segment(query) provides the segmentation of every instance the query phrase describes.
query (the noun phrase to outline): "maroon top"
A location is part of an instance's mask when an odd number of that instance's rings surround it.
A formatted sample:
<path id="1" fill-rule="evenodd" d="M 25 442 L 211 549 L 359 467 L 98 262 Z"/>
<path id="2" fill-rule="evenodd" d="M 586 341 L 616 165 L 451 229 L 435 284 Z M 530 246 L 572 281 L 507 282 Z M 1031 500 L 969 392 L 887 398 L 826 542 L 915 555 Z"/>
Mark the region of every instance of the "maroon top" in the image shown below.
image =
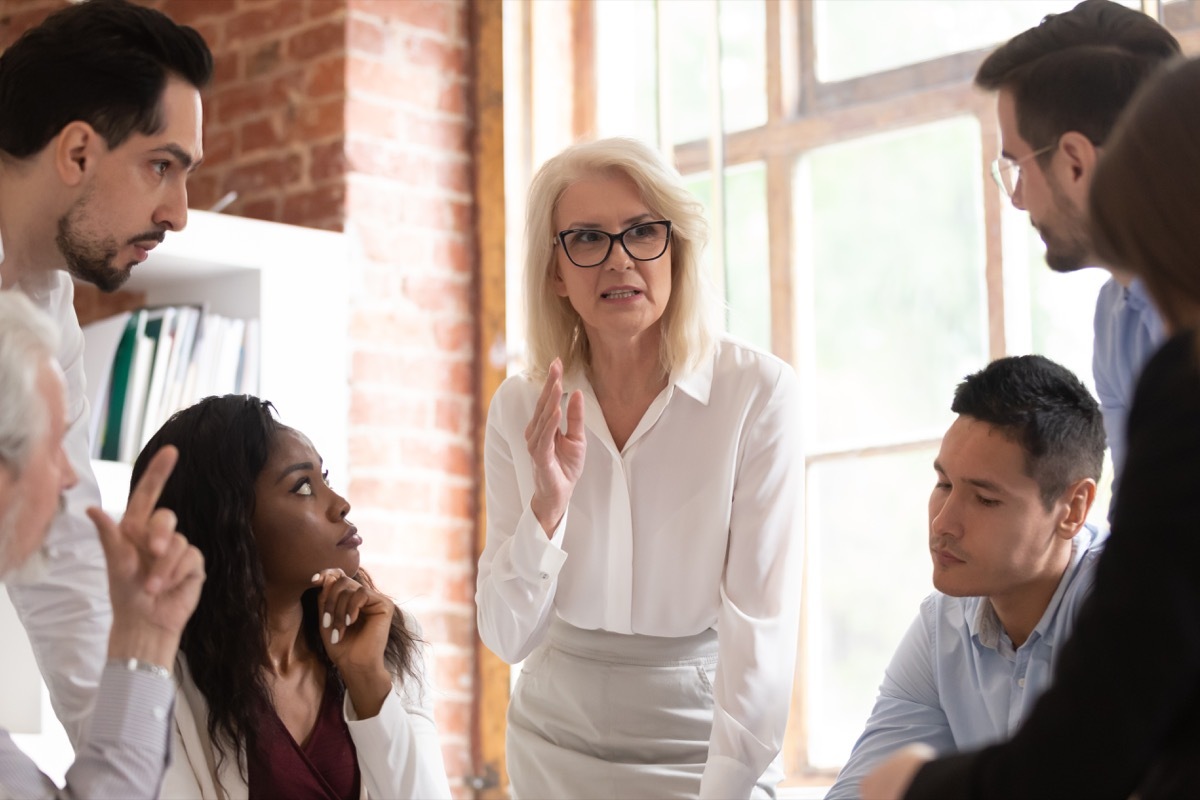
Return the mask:
<path id="1" fill-rule="evenodd" d="M 255 746 L 248 760 L 248 787 L 250 800 L 358 800 L 360 793 L 360 773 L 355 748 L 342 712 L 344 688 L 331 674 L 327 682 L 314 727 L 303 745 L 297 743 L 278 716 L 273 707 L 267 707 L 259 720 Z"/>

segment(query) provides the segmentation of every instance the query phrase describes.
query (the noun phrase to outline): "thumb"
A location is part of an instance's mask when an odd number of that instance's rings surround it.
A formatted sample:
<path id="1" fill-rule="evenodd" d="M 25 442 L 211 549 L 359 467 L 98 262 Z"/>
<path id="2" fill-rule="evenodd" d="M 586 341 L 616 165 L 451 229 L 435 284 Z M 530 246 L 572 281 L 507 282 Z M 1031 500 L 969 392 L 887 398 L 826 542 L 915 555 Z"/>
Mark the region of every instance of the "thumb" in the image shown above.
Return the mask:
<path id="1" fill-rule="evenodd" d="M 583 437 L 584 417 L 584 399 L 581 390 L 575 390 L 568 399 L 567 410 L 567 427 L 566 436 L 571 439 L 579 439 Z"/>
<path id="2" fill-rule="evenodd" d="M 104 511 L 97 507 L 89 507 L 86 511 L 87 515 L 96 527 L 98 531 L 101 544 L 106 557 L 110 559 L 120 553 L 123 537 L 120 532 L 117 523 Z"/>

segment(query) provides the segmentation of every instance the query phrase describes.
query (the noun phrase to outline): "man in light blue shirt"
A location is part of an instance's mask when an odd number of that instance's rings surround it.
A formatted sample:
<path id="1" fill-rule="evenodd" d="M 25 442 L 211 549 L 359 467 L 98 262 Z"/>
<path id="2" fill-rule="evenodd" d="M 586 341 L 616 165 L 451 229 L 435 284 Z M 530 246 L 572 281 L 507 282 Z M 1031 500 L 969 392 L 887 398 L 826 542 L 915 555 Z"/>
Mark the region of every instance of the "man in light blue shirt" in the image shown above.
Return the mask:
<path id="1" fill-rule="evenodd" d="M 1105 536 L 1086 523 L 1102 468 L 1105 443 L 1103 420 L 1097 401 L 1070 371 L 1039 355 L 999 359 L 958 385 L 951 408 L 959 415 L 944 436 L 934 467 L 936 480 L 929 502 L 929 537 L 935 592 L 926 599 L 886 670 L 880 692 L 865 729 L 827 798 L 857 798 L 859 781 L 875 766 L 905 744 L 924 743 L 944 754 L 1008 738 L 1051 682 L 1057 647 L 1065 641 L 1090 588 Z"/>
<path id="2" fill-rule="evenodd" d="M 1048 15 L 1041 23 L 1001 45 L 982 62 L 974 78 L 977 87 L 996 92 L 1002 151 L 993 164 L 993 176 L 1017 208 L 1025 211 L 1046 245 L 1046 260 L 1051 269 L 1063 273 L 1097 265 L 1087 225 L 1086 197 L 1101 151 L 1118 117 L 1138 87 L 1165 62 L 1181 54 L 1177 40 L 1151 17 L 1111 0 L 1085 0 L 1066 13 Z M 1124 458 L 1125 422 L 1141 367 L 1164 340 L 1162 324 L 1140 285 L 1129 275 L 1112 269 L 1113 276 L 1099 292 L 1094 319 L 1093 377 L 1103 412 L 1114 465 L 1114 495 Z"/>

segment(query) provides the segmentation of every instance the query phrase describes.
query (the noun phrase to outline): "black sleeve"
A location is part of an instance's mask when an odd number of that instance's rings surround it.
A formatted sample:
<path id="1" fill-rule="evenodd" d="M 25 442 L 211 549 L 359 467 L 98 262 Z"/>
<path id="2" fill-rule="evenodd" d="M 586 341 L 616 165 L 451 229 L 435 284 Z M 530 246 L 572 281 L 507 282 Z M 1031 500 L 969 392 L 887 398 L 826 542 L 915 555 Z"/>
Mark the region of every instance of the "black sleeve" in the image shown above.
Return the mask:
<path id="1" fill-rule="evenodd" d="M 1196 747 L 1200 701 L 1200 379 L 1191 336 L 1184 334 L 1169 341 L 1147 365 L 1140 379 L 1128 425 L 1128 454 L 1114 513 L 1111 537 L 1097 567 L 1094 588 L 1059 659 L 1053 686 L 1043 695 L 1012 740 L 980 751 L 932 761 L 919 770 L 905 799 L 939 798 L 1129 797 L 1166 753 L 1178 754 L 1182 741 L 1193 751 L 1185 761 L 1200 762 Z"/>

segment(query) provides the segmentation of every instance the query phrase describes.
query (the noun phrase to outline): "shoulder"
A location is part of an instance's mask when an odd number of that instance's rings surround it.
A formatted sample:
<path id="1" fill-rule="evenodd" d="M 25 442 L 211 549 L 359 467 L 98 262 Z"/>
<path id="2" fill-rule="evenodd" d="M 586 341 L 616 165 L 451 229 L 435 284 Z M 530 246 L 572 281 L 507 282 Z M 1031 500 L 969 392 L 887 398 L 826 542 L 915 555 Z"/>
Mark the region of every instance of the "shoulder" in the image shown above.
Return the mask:
<path id="1" fill-rule="evenodd" d="M 504 419 L 511 416 L 519 420 L 522 427 L 528 423 L 528 414 L 535 405 L 542 386 L 527 373 L 523 371 L 508 377 L 502 382 L 493 395 L 488 407 L 488 416 L 493 425 L 501 425 Z"/>
<path id="2" fill-rule="evenodd" d="M 714 382 L 728 381 L 751 382 L 765 388 L 789 389 L 796 386 L 797 380 L 795 370 L 784 360 L 741 339 L 725 334 L 718 341 L 714 351 Z"/>

